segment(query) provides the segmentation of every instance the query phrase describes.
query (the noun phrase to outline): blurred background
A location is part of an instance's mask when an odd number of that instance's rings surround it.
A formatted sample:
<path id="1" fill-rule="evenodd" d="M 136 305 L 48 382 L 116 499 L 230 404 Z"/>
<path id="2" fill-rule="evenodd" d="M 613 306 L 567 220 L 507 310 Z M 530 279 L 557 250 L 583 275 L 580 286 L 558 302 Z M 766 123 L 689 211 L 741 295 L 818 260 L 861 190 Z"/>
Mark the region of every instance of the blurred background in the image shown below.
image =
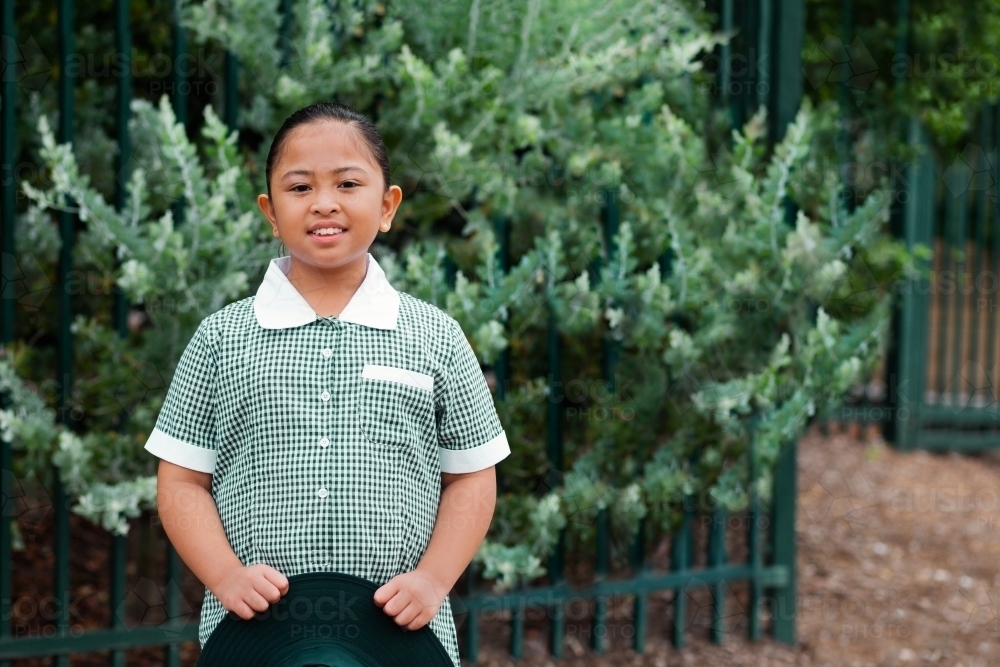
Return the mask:
<path id="1" fill-rule="evenodd" d="M 373 2 L 364 0 L 2 0 L 0 240 L 0 441 L 3 510 L 0 525 L 0 665 L 195 665 L 202 587 L 165 539 L 156 510 L 156 459 L 143 449 L 182 351 L 202 318 L 256 291 L 270 258 L 282 254 L 255 202 L 273 133 L 292 110 L 323 99 L 348 103 L 374 120 L 389 150 L 392 180 L 405 194 L 391 229 L 371 249 L 395 287 L 436 305 L 460 321 L 481 362 L 513 452 L 498 467 L 498 502 L 490 532 L 451 596 L 463 662 L 494 665 L 994 665 L 1000 658 L 1000 495 L 997 276 L 1000 235 L 997 187 L 1000 8 L 995 0 L 714 0 Z"/>

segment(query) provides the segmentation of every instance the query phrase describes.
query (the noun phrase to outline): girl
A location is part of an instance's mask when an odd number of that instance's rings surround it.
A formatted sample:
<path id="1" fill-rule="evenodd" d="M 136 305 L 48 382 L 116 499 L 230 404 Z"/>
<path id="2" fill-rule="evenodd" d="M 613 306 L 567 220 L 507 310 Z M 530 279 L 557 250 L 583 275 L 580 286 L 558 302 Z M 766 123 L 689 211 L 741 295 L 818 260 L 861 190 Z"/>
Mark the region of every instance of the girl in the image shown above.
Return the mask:
<path id="1" fill-rule="evenodd" d="M 320 102 L 293 113 L 276 133 L 266 163 L 267 193 L 258 196 L 258 205 L 289 254 L 271 260 L 257 294 L 229 305 L 203 319 L 180 359 L 146 449 L 158 457 L 158 507 L 163 526 L 178 554 L 206 587 L 199 632 L 202 647 L 227 610 L 249 620 L 287 592 L 287 576 L 310 571 L 346 572 L 380 584 L 373 601 L 400 626 L 414 630 L 428 624 L 459 666 L 456 632 L 448 594 L 484 538 L 495 506 L 495 464 L 511 453 L 480 366 L 458 322 L 435 306 L 393 288 L 368 249 L 379 231 L 388 231 L 402 197 L 401 188 L 390 183 L 388 158 L 380 135 L 365 116 L 344 105 Z"/>

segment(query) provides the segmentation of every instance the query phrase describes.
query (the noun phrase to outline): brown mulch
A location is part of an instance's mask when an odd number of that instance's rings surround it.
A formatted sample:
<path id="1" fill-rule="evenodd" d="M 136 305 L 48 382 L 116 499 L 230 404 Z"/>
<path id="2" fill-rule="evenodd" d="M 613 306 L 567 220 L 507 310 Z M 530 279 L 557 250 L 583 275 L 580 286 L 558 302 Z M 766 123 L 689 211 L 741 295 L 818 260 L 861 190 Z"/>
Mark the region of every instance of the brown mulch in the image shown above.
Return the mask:
<path id="1" fill-rule="evenodd" d="M 885 445 L 875 430 L 842 432 L 833 424 L 828 435 L 813 429 L 799 445 L 798 569 L 798 644 L 792 647 L 767 639 L 754 643 L 747 641 L 746 586 L 727 586 L 726 634 L 720 646 L 708 641 L 709 608 L 706 590 L 690 594 L 687 645 L 678 650 L 668 641 L 673 593 L 650 595 L 646 649 L 640 656 L 632 648 L 634 626 L 630 598 L 620 597 L 610 604 L 606 650 L 600 655 L 590 648 L 589 608 L 568 606 L 563 658 L 555 660 L 547 652 L 547 622 L 527 612 L 523 658 L 515 661 L 508 656 L 509 626 L 501 615 L 481 620 L 479 663 L 490 667 L 560 665 L 584 667 L 635 665 L 662 667 L 670 665 L 799 665 L 864 667 L 929 664 L 956 667 L 986 667 L 1000 662 L 1000 454 L 979 455 L 900 453 Z M 14 554 L 14 634 L 38 636 L 51 626 L 51 511 L 46 518 L 22 526 L 28 549 Z M 90 628 L 108 624 L 107 578 L 110 538 L 83 520 L 72 517 L 72 622 Z M 143 577 L 136 564 L 140 531 L 134 528 L 129 537 L 128 591 L 131 600 L 154 599 L 165 578 Z M 197 610 L 204 590 L 187 569 L 182 568 L 181 594 Z M 163 648 L 127 651 L 128 665 L 163 665 Z M 107 652 L 73 656 L 72 666 L 107 665 Z M 156 605 L 130 604 L 129 624 L 144 612 L 147 622 L 155 622 Z M 197 641 L 182 645 L 182 665 L 195 665 L 198 651 Z M 154 573 L 164 573 L 163 548 L 157 548 L 145 568 Z M 51 659 L 11 661 L 15 667 L 55 664 Z M 735 539 L 729 548 L 733 559 L 742 558 L 745 550 Z M 657 567 L 666 560 L 661 548 L 654 559 Z M 696 545 L 703 558 L 703 530 Z M 456 615 L 460 638 L 464 617 Z"/>

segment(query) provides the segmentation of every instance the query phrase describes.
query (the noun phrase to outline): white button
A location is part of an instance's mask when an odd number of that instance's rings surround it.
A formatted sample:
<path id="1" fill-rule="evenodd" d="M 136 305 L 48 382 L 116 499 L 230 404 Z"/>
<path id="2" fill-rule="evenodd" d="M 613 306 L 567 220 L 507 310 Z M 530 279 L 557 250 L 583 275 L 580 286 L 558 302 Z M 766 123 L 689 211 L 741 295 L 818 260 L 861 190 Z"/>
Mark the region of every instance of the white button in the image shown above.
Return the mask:
<path id="1" fill-rule="evenodd" d="M 326 498 L 328 494 L 327 490 L 324 488 L 320 488 L 317 492 L 317 496 L 322 499 L 322 498 Z"/>
<path id="2" fill-rule="evenodd" d="M 324 348 L 321 352 L 321 353 L 325 358 L 329 358 L 332 354 L 332 350 L 329 348 Z"/>
<path id="3" fill-rule="evenodd" d="M 324 391 L 320 396 L 321 400 L 325 402 L 328 401 L 331 397 L 330 393 L 326 391 Z"/>
<path id="4" fill-rule="evenodd" d="M 319 440 L 319 445 L 324 448 L 330 445 L 330 440 L 326 437 L 324 437 Z"/>

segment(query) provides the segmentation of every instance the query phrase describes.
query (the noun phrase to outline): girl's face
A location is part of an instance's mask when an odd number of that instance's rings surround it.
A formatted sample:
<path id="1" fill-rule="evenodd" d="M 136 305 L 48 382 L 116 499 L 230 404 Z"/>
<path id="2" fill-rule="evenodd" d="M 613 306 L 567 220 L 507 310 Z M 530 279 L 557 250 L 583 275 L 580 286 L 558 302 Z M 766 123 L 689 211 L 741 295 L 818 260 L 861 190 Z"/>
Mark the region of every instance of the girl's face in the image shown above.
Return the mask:
<path id="1" fill-rule="evenodd" d="M 401 188 L 392 186 L 385 192 L 381 171 L 368 154 L 357 131 L 343 122 L 322 121 L 297 127 L 288 136 L 281 155 L 271 174 L 271 196 L 259 194 L 258 205 L 271 224 L 273 236 L 279 237 L 294 258 L 319 268 L 339 267 L 365 256 L 379 231 L 388 231 L 402 197 Z"/>

